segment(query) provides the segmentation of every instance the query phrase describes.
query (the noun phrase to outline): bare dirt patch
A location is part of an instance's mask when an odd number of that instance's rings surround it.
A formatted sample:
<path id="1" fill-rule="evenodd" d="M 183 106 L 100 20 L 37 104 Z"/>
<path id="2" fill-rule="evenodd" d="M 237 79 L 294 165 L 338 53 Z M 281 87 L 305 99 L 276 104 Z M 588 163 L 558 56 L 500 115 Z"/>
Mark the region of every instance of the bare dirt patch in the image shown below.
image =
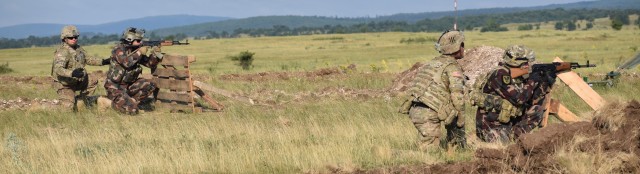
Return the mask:
<path id="1" fill-rule="evenodd" d="M 259 81 L 282 80 L 288 80 L 294 78 L 319 78 L 327 76 L 332 76 L 345 75 L 344 71 L 338 68 L 327 68 L 321 69 L 315 71 L 301 72 L 263 72 L 252 74 L 228 74 L 219 76 L 220 80 L 241 81 Z"/>

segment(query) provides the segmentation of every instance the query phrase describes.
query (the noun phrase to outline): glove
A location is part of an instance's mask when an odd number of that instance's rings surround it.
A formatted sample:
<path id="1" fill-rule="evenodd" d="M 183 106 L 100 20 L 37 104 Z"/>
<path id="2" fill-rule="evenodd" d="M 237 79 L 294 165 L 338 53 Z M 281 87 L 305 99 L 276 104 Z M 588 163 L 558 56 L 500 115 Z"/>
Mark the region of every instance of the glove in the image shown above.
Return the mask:
<path id="1" fill-rule="evenodd" d="M 158 46 L 153 46 L 152 49 L 152 54 L 154 54 L 156 58 L 160 59 L 161 61 L 163 57 L 162 51 L 161 53 L 161 48 Z"/>
<path id="2" fill-rule="evenodd" d="M 83 69 L 79 68 L 78 68 L 74 70 L 73 69 L 72 76 L 72 77 L 79 78 L 81 78 L 85 76 L 85 73 Z"/>
<path id="3" fill-rule="evenodd" d="M 142 55 L 146 55 L 148 50 L 148 47 L 146 46 L 142 46 L 138 48 L 138 52 Z"/>
<path id="4" fill-rule="evenodd" d="M 110 58 L 105 58 L 107 59 L 103 59 L 101 64 L 104 65 L 109 65 L 110 63 Z"/>

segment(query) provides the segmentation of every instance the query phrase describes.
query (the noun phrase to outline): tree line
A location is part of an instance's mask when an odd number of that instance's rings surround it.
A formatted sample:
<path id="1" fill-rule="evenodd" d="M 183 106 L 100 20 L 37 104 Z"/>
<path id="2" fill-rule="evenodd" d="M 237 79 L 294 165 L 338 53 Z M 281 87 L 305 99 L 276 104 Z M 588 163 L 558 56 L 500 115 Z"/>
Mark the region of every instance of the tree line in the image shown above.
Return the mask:
<path id="1" fill-rule="evenodd" d="M 276 25 L 271 28 L 258 28 L 248 29 L 238 28 L 232 31 L 208 31 L 198 35 L 190 36 L 183 33 L 179 33 L 174 35 L 160 36 L 153 32 L 149 33 L 147 37 L 153 40 L 163 39 L 166 40 L 181 40 L 190 37 L 200 39 L 229 38 L 247 36 L 253 37 L 270 36 L 289 36 L 300 35 L 366 33 L 373 32 L 438 32 L 451 29 L 454 17 L 448 16 L 437 19 L 425 19 L 412 23 L 401 21 L 374 21 L 351 25 L 325 25 L 321 27 L 304 27 L 306 26 L 292 28 L 285 25 Z M 472 30 L 479 27 L 481 32 L 492 32 L 507 31 L 508 29 L 500 26 L 503 24 L 514 23 L 539 23 L 552 21 L 556 21 L 555 28 L 559 30 L 567 30 L 572 31 L 579 28 L 576 23 L 581 20 L 588 21 L 584 29 L 589 29 L 593 27 L 593 21 L 597 18 L 608 18 L 612 20 L 611 28 L 619 30 L 622 25 L 632 25 L 628 15 L 636 14 L 640 14 L 640 10 L 616 10 L 594 9 L 577 9 L 567 10 L 560 8 L 555 9 L 540 10 L 503 14 L 491 14 L 471 16 L 463 16 L 458 18 L 458 22 L 463 30 Z M 32 36 L 22 39 L 14 39 L 0 38 L 0 49 L 11 48 L 20 48 L 36 46 L 46 46 L 60 44 L 59 36 L 41 37 Z M 99 44 L 105 44 L 119 40 L 119 35 L 114 34 L 110 35 L 96 35 L 91 37 L 81 36 L 79 42 L 84 45 Z M 518 27 L 518 30 L 526 30 L 539 29 L 540 24 L 525 24 Z M 640 21 L 635 21 L 636 26 L 640 24 Z"/>

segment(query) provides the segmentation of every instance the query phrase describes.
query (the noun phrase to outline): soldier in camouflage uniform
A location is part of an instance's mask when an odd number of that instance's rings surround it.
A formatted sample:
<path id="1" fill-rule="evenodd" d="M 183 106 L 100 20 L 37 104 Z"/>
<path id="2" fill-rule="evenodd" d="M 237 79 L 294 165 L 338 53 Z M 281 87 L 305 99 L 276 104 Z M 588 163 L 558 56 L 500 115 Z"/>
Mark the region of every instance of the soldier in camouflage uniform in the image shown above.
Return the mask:
<path id="1" fill-rule="evenodd" d="M 456 60 L 464 57 L 464 36 L 462 32 L 458 31 L 446 31 L 440 37 L 436 44 L 436 48 L 442 55 L 435 58 L 424 65 L 419 71 L 411 84 L 413 84 L 408 91 L 409 97 L 402 106 L 401 113 L 408 113 L 411 120 L 418 131 L 420 136 L 419 149 L 424 150 L 438 146 L 440 142 L 441 132 L 440 125 L 443 121 L 447 132 L 446 142 L 453 145 L 464 148 L 466 142 L 464 128 L 464 89 L 465 77 L 462 69 Z"/>
<path id="2" fill-rule="evenodd" d="M 110 61 L 110 67 L 107 75 L 107 79 L 104 86 L 107 92 L 107 97 L 112 100 L 112 108 L 126 114 L 134 115 L 138 113 L 140 109 L 148 109 L 141 107 L 150 105 L 152 101 L 150 97 L 157 89 L 156 85 L 148 79 L 138 78 L 142 71 L 141 64 L 154 70 L 163 57 L 159 46 L 153 46 L 151 55 L 147 55 L 147 46 L 142 46 L 142 40 L 144 36 L 144 30 L 129 27 L 123 32 L 121 38 L 121 43 L 116 45 L 112 51 L 112 55 Z"/>
<path id="3" fill-rule="evenodd" d="M 487 142 L 501 142 L 506 143 L 519 136 L 524 133 L 530 132 L 534 128 L 539 125 L 544 111 L 541 106 L 545 96 L 549 89 L 549 84 L 534 81 L 526 74 L 516 74 L 515 71 L 525 72 L 529 72 L 529 63 L 535 62 L 535 53 L 530 49 L 521 45 L 513 45 L 506 48 L 502 63 L 484 76 L 479 76 L 474 87 L 475 91 L 470 94 L 472 101 L 478 108 L 476 114 L 476 133 L 479 138 Z"/>
<path id="4" fill-rule="evenodd" d="M 108 64 L 108 59 L 102 59 L 91 56 L 76 42 L 78 42 L 79 32 L 76 27 L 72 25 L 67 26 L 63 27 L 60 37 L 62 44 L 54 53 L 54 59 L 52 65 L 52 70 L 51 74 L 54 81 L 53 85 L 57 92 L 62 105 L 65 108 L 77 110 L 75 106 L 77 99 L 83 100 L 86 106 L 90 106 L 95 102 L 95 98 L 87 97 L 95 91 L 98 81 L 93 75 L 87 73 L 84 67 L 87 65 L 100 66 Z M 79 91 L 79 95 L 76 97 L 76 91 Z"/>

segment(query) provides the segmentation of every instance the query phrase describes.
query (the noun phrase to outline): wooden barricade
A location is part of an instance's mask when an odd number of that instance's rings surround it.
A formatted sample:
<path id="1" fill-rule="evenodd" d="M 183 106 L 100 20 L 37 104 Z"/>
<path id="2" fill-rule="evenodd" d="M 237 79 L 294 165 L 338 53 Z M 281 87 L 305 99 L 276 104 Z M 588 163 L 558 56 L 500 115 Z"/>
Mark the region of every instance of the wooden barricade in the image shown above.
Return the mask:
<path id="1" fill-rule="evenodd" d="M 189 68 L 191 63 L 196 61 L 196 57 L 192 55 L 186 56 L 166 54 L 158 66 L 152 73 L 153 77 L 152 80 L 159 89 L 159 90 L 156 96 L 156 105 L 165 108 L 169 108 L 172 112 L 177 111 L 192 112 L 196 113 L 204 111 L 202 107 L 196 105 L 194 98 L 197 97 L 202 97 L 207 102 L 212 105 L 213 109 L 219 111 L 223 109 L 222 105 L 216 102 L 198 88 L 193 86 L 193 80 Z"/>
<path id="2" fill-rule="evenodd" d="M 598 110 L 600 108 L 605 104 L 605 100 L 586 83 L 582 79 L 579 75 L 572 71 L 566 71 L 558 74 L 558 78 L 564 82 L 573 91 L 594 110 Z M 548 118 L 549 114 L 553 114 L 560 120 L 564 122 L 570 122 L 581 121 L 581 119 L 574 114 L 558 101 L 554 99 L 551 99 L 550 95 L 545 99 L 544 105 L 547 109 L 543 116 L 543 119 L 541 125 L 543 127 L 547 125 Z M 553 62 L 563 62 L 560 58 L 556 57 Z"/>

